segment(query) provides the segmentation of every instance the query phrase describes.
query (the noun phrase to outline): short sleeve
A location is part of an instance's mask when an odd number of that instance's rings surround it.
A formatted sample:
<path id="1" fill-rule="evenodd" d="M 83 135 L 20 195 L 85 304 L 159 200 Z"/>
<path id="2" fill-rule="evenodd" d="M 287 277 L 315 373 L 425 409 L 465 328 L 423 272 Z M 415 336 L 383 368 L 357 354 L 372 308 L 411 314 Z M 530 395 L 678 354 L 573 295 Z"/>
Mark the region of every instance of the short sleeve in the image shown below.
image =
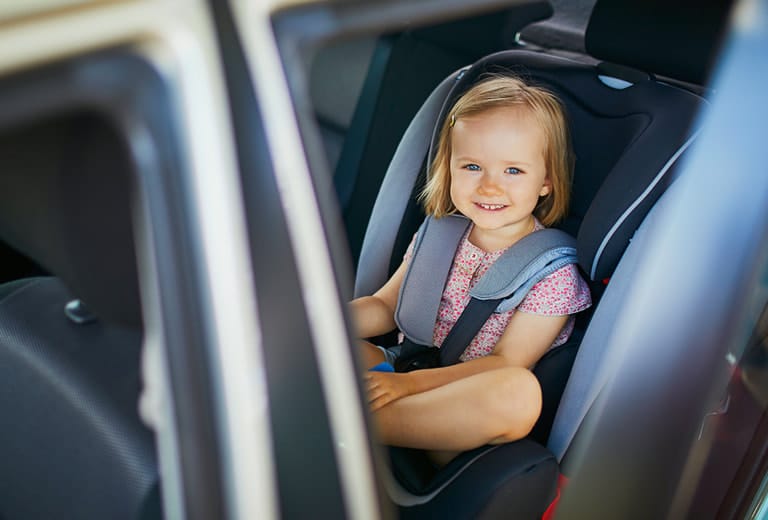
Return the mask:
<path id="1" fill-rule="evenodd" d="M 591 297 L 588 286 L 579 273 L 578 269 L 575 264 L 570 264 L 549 275 L 537 283 L 519 305 L 517 310 L 532 314 L 555 316 L 570 315 L 588 308 L 591 304 Z"/>

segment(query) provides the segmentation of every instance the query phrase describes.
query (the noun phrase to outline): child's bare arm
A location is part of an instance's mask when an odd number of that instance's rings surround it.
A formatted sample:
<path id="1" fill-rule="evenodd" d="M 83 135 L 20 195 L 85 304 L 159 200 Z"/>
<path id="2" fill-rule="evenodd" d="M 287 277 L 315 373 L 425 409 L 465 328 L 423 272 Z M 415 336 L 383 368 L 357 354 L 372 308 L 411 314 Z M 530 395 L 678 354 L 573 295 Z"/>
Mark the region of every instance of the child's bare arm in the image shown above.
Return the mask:
<path id="1" fill-rule="evenodd" d="M 517 312 L 512 318 L 492 353 L 487 356 L 469 361 L 435 369 L 419 370 L 403 374 L 373 373 L 366 375 L 369 389 L 369 399 L 374 410 L 402 397 L 427 391 L 444 385 L 485 371 L 512 366 L 526 368 L 532 367 L 550 347 L 566 323 L 568 316 L 546 316 Z"/>
<path id="2" fill-rule="evenodd" d="M 513 316 L 494 349 L 493 355 L 503 356 L 511 365 L 528 368 L 532 368 L 547 351 L 555 341 L 568 320 L 568 315 L 555 316 L 539 315 L 518 311 Z"/>
<path id="3" fill-rule="evenodd" d="M 349 304 L 356 324 L 359 338 L 367 338 L 391 332 L 396 326 L 394 318 L 399 292 L 407 267 L 404 262 L 382 288 L 371 296 L 366 296 L 355 299 Z"/>

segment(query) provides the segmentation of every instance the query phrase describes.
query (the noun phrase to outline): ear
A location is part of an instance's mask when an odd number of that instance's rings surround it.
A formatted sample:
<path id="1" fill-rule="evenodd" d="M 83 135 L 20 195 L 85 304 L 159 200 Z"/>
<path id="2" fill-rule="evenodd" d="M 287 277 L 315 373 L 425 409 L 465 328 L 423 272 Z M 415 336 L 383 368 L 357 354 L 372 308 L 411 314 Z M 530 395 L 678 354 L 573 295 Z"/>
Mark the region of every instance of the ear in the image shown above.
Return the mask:
<path id="1" fill-rule="evenodd" d="M 543 197 L 547 195 L 551 192 L 551 185 L 552 185 L 551 181 L 548 176 L 545 180 L 540 192 L 539 197 Z"/>

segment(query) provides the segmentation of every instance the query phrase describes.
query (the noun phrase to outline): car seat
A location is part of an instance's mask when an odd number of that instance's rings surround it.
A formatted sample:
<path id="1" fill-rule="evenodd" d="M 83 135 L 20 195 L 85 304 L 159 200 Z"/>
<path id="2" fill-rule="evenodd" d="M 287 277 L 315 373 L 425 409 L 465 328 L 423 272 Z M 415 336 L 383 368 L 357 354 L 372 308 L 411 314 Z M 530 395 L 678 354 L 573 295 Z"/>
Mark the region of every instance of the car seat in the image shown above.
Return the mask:
<path id="1" fill-rule="evenodd" d="M 105 118 L 94 111 L 78 110 L 33 119 L 5 109 L 0 124 L 0 238 L 51 275 L 18 279 L 0 285 L 0 408 L 4 417 L 0 435 L 0 518 L 162 518 L 153 434 L 138 417 L 142 331 L 131 220 L 130 195 L 134 190 L 126 145 Z M 22 82 L 3 90 L 6 101 L 26 83 Z"/>
<path id="2" fill-rule="evenodd" d="M 639 62 L 648 71 L 649 56 L 626 45 L 628 50 L 622 58 L 614 7 L 610 2 L 596 5 L 587 32 L 587 48 L 595 59 L 604 54 L 622 64 L 573 59 L 550 53 L 518 49 L 492 54 L 446 78 L 431 94 L 407 130 L 393 158 L 375 204 L 363 244 L 356 281 L 355 296 L 370 294 L 382 285 L 396 265 L 422 217 L 413 198 L 424 182 L 424 162 L 431 156 L 436 130 L 454 100 L 485 72 L 513 71 L 554 91 L 563 100 L 568 114 L 577 158 L 571 212 L 560 227 L 577 236 L 580 266 L 593 287 L 594 310 L 577 321 L 577 331 L 569 344 L 547 354 L 534 370 L 544 389 L 544 407 L 539 422 L 529 438 L 502 446 L 482 447 L 462 455 L 437 472 L 424 459 L 420 450 L 390 449 L 393 478 L 387 481 L 390 497 L 399 505 L 402 518 L 427 516 L 539 518 L 556 492 L 558 467 L 603 381 L 595 377 L 605 352 L 605 321 L 610 319 L 610 309 L 600 303 L 601 294 L 640 223 L 673 179 L 673 169 L 697 135 L 690 127 L 693 116 L 701 106 L 702 98 L 692 91 L 631 66 Z M 687 56 L 688 70 L 677 70 L 664 61 L 666 49 L 656 55 L 666 73 L 678 72 L 677 81 L 702 83 L 716 36 L 711 34 L 702 51 Z M 632 22 L 631 6 L 622 2 L 623 22 Z M 674 38 L 685 38 L 685 27 L 676 26 Z M 597 326 L 587 326 L 591 314 L 600 315 Z M 671 8 L 665 6 L 655 14 L 663 17 Z M 583 333 L 585 340 L 577 354 L 577 347 Z M 645 1 L 634 9 L 648 10 Z M 720 28 L 725 17 L 721 17 L 713 27 Z"/>

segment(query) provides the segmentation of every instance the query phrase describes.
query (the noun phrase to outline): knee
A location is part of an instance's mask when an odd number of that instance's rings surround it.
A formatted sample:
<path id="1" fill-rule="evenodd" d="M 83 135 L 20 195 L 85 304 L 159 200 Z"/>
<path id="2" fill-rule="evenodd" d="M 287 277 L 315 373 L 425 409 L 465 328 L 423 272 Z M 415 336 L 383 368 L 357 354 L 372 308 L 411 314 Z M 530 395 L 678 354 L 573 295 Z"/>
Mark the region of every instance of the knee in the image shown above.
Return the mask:
<path id="1" fill-rule="evenodd" d="M 499 424 L 499 435 L 490 443 L 495 444 L 518 440 L 528 435 L 533 428 L 541 412 L 542 402 L 542 394 L 538 379 L 528 370 L 517 366 L 509 369 L 504 369 L 499 375 L 498 391 L 494 391 L 494 412 L 501 420 Z"/>

